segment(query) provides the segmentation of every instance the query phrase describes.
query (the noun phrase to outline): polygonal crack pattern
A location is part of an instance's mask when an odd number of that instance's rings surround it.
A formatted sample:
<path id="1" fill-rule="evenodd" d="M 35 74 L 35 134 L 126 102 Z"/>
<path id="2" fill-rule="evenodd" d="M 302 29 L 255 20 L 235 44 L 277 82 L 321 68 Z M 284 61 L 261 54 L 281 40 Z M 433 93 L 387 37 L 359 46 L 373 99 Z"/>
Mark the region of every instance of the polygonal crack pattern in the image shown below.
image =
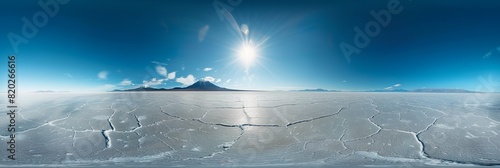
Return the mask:
<path id="1" fill-rule="evenodd" d="M 160 163 L 174 165 L 272 165 L 321 164 L 417 165 L 500 165 L 500 122 L 489 117 L 500 108 L 467 105 L 463 103 L 468 95 L 464 94 L 360 93 L 316 93 L 270 92 L 167 92 L 157 93 L 50 94 L 44 97 L 29 95 L 20 95 L 20 102 L 24 102 L 18 111 L 16 135 L 18 165 L 45 164 L 110 164 L 127 162 L 140 163 Z M 8 141 L 8 133 L 3 128 L 0 132 L 2 141 Z M 0 125 L 8 125 L 6 120 L 1 120 Z M 5 151 L 7 146 L 1 145 L 0 150 Z"/>

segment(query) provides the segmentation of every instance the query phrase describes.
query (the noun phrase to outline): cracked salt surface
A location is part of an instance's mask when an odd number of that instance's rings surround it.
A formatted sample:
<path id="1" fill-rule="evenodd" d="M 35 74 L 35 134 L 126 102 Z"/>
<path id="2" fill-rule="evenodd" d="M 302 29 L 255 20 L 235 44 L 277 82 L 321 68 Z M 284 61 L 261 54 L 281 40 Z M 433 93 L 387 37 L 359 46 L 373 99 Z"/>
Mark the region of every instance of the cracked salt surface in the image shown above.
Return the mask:
<path id="1" fill-rule="evenodd" d="M 89 165 L 94 166 L 187 166 L 191 167 L 248 166 L 321 166 L 326 165 L 403 166 L 450 166 L 500 165 L 500 127 L 498 102 L 499 94 L 491 96 L 492 101 L 477 105 L 464 103 L 471 94 L 366 93 L 306 93 L 284 92 L 166 92 L 162 93 L 116 93 L 82 94 L 57 93 L 49 94 L 23 94 L 19 96 L 20 107 L 17 120 L 16 161 L 9 161 L 6 157 L 1 159 L 0 166 L 60 165 L 73 166 Z M 0 129 L 0 139 L 5 142 L 8 138 L 6 129 Z M 6 151 L 6 145 L 0 145 L 0 151 Z M 0 125 L 8 125 L 6 120 L 0 120 Z"/>

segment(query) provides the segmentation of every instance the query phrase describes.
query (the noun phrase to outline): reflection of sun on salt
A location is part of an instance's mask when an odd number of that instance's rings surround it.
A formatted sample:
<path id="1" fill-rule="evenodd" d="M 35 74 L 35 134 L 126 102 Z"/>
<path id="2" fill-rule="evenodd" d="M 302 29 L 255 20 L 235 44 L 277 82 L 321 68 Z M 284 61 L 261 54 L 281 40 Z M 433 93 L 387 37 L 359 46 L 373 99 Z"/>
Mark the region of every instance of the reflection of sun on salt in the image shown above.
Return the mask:
<path id="1" fill-rule="evenodd" d="M 235 121 L 239 124 L 246 124 L 250 122 L 250 118 L 246 115 L 241 116 L 238 120 L 239 121 Z M 244 113 L 246 112 L 242 111 L 240 112 Z"/>

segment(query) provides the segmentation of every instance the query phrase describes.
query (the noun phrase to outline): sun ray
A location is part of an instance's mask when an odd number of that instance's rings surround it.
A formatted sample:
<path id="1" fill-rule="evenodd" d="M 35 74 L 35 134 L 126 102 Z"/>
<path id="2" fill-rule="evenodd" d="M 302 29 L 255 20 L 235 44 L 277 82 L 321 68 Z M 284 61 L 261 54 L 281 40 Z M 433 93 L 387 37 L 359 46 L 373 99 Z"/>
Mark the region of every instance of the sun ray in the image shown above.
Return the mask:
<path id="1" fill-rule="evenodd" d="M 251 68 L 256 65 L 263 66 L 262 62 L 258 59 L 262 59 L 260 53 L 262 49 L 268 47 L 265 44 L 269 39 L 270 36 L 268 35 L 259 38 L 255 38 L 251 35 L 253 31 L 251 29 L 248 24 L 243 24 L 239 25 L 235 18 L 233 17 L 231 13 L 226 10 L 224 12 L 224 16 L 227 21 L 229 28 L 235 30 L 231 33 L 235 33 L 239 43 L 240 44 L 233 48 L 235 59 L 229 62 L 224 68 L 224 69 L 238 62 L 242 63 L 244 72 L 248 75 Z M 263 68 L 268 71 L 270 70 L 266 67 Z"/>

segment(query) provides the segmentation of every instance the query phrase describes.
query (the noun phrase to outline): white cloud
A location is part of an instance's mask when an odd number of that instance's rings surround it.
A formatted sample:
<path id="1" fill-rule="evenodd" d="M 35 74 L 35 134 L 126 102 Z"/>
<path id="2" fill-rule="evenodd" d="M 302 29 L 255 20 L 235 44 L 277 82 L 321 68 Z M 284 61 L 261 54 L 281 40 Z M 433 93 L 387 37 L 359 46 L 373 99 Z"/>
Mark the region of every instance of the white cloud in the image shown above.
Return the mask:
<path id="1" fill-rule="evenodd" d="M 165 80 L 164 79 L 160 79 L 152 78 L 152 79 L 148 81 L 144 80 L 146 81 L 143 81 L 143 85 L 146 86 L 153 86 L 163 84 L 161 83 Z"/>
<path id="2" fill-rule="evenodd" d="M 348 82 L 344 80 L 345 81 L 341 81 L 344 83 Z"/>
<path id="3" fill-rule="evenodd" d="M 199 42 L 203 42 L 207 33 L 209 30 L 209 25 L 207 25 L 203 26 L 203 27 L 199 29 L 198 34 L 198 40 Z"/>
<path id="4" fill-rule="evenodd" d="M 221 82 L 221 79 L 220 78 L 216 80 L 215 83 L 217 83 Z"/>
<path id="5" fill-rule="evenodd" d="M 188 76 L 184 78 L 185 77 L 180 77 L 176 79 L 176 82 L 178 82 L 184 85 L 185 86 L 191 85 L 192 84 L 196 82 L 196 78 L 192 75 L 191 74 L 189 75 Z"/>
<path id="6" fill-rule="evenodd" d="M 167 77 L 170 81 L 170 79 L 174 79 L 176 76 L 176 72 L 171 72 L 170 74 L 169 72 Z"/>
<path id="7" fill-rule="evenodd" d="M 208 68 L 204 68 L 203 71 L 210 71 L 214 68 L 206 67 Z"/>
<path id="8" fill-rule="evenodd" d="M 385 90 L 391 90 L 397 87 L 400 87 L 402 85 L 400 84 L 396 84 L 385 88 Z"/>
<path id="9" fill-rule="evenodd" d="M 120 83 L 119 85 L 124 86 L 128 86 L 132 85 L 132 82 L 128 79 L 123 79 Z"/>
<path id="10" fill-rule="evenodd" d="M 166 77 L 167 77 L 167 69 L 165 67 L 158 65 L 156 67 L 156 72 L 160 75 Z"/>
<path id="11" fill-rule="evenodd" d="M 102 71 L 98 73 L 98 78 L 101 79 L 106 79 L 108 74 L 108 72 L 106 71 Z"/>
<path id="12" fill-rule="evenodd" d="M 214 82 L 215 80 L 216 79 L 210 76 L 206 76 L 206 77 L 202 79 L 202 80 L 210 82 Z"/>

